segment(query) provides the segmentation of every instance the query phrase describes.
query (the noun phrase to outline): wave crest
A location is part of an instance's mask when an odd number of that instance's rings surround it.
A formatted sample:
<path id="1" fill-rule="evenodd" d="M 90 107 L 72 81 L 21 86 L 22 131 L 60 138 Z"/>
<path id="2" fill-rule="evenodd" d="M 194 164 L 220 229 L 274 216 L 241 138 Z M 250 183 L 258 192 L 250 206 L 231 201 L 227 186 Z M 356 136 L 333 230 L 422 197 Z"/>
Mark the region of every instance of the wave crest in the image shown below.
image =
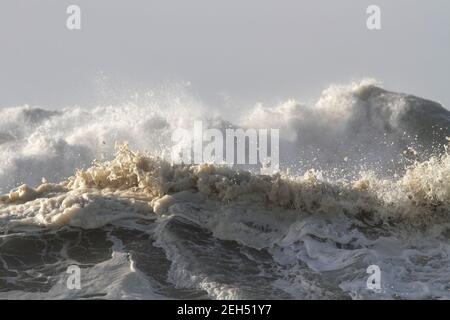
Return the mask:
<path id="1" fill-rule="evenodd" d="M 448 153 L 431 158 L 424 162 L 418 162 L 408 168 L 402 177 L 395 179 L 380 179 L 372 172 L 362 172 L 360 178 L 353 180 L 342 180 L 332 181 L 324 179 L 320 172 L 311 170 L 300 176 L 290 176 L 285 173 L 269 176 L 259 175 L 214 164 L 192 165 L 173 165 L 162 159 L 144 153 L 132 152 L 127 145 L 120 145 L 116 156 L 113 160 L 104 162 L 96 161 L 93 166 L 85 170 L 79 170 L 74 176 L 59 184 L 45 183 L 35 189 L 24 185 L 0 198 L 1 204 L 0 215 L 24 215 L 26 210 L 27 221 L 35 221 L 28 219 L 33 211 L 41 216 L 55 210 L 55 206 L 45 207 L 45 203 L 54 197 L 63 197 L 59 206 L 68 207 L 63 203 L 64 194 L 71 195 L 75 193 L 82 196 L 79 200 L 90 193 L 132 199 L 148 202 L 150 210 L 161 215 L 186 192 L 197 197 L 191 196 L 191 201 L 217 201 L 224 205 L 236 202 L 248 209 L 258 206 L 277 207 L 298 212 L 298 214 L 345 213 L 356 217 L 361 216 L 384 219 L 425 219 L 436 218 L 443 215 L 447 216 L 450 203 L 450 157 Z M 42 226 L 42 218 L 37 223 Z M 33 200 L 37 208 L 33 208 Z"/>

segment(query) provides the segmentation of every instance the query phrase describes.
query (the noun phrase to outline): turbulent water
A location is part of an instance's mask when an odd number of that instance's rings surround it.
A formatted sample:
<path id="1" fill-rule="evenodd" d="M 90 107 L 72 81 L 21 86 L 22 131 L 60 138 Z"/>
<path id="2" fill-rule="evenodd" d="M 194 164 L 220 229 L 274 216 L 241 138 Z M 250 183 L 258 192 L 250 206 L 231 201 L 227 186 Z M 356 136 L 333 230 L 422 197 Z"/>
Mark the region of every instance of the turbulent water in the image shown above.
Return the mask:
<path id="1" fill-rule="evenodd" d="M 450 112 L 437 103 L 409 95 L 389 92 L 368 81 L 346 86 L 330 86 L 315 104 L 304 105 L 291 100 L 274 107 L 258 105 L 230 118 L 226 110 L 212 109 L 184 95 L 149 94 L 142 100 L 108 106 L 51 110 L 28 106 L 0 109 L 0 192 L 0 262 L 0 298 L 23 299 L 95 298 L 156 299 L 172 298 L 179 299 L 445 299 L 450 297 L 450 155 L 446 152 L 450 132 Z M 211 127 L 223 129 L 230 127 L 280 129 L 280 174 L 260 175 L 255 167 L 229 167 L 217 164 L 175 165 L 170 163 L 171 134 L 177 128 L 190 128 L 199 118 Z M 381 289 L 373 290 L 367 288 L 367 267 L 377 264 L 381 271 Z M 81 289 L 69 290 L 67 267 L 77 264 L 81 269 Z"/>

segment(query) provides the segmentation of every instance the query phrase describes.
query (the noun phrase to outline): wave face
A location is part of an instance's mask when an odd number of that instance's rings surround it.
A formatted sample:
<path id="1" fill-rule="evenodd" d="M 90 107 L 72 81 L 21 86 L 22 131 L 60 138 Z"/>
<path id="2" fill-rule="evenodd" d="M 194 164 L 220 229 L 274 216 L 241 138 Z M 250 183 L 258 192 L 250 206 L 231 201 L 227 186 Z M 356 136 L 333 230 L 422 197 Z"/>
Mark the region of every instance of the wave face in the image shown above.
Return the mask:
<path id="1" fill-rule="evenodd" d="M 425 299 L 450 298 L 450 245 L 450 157 L 446 148 L 449 136 L 450 112 L 437 103 L 413 96 L 385 91 L 369 80 L 346 86 L 330 86 L 313 106 L 290 101 L 271 108 L 258 105 L 232 118 L 222 116 L 219 110 L 213 112 L 187 96 L 151 95 L 144 101 L 135 101 L 117 106 L 103 106 L 52 111 L 28 106 L 0 109 L 0 185 L 4 195 L 0 197 L 0 298 L 126 298 L 300 299 Z M 172 165 L 169 158 L 172 132 L 179 127 L 190 129 L 199 118 L 210 127 L 280 128 L 280 174 L 260 175 L 251 167 L 229 167 L 213 164 L 191 165 Z M 81 267 L 81 290 L 67 289 L 67 267 L 74 264 Z M 381 289 L 367 289 L 367 267 L 377 264 L 381 271 Z"/>

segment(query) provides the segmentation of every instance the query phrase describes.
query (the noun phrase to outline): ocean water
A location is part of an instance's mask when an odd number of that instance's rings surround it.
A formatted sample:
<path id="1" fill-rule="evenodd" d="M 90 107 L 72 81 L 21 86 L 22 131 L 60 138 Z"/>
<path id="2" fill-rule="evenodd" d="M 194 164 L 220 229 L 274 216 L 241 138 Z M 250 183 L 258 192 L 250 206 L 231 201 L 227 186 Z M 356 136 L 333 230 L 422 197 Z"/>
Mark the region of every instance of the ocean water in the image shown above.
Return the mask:
<path id="1" fill-rule="evenodd" d="M 290 100 L 275 106 L 251 106 L 230 117 L 229 112 L 204 105 L 185 94 L 149 94 L 144 98 L 116 104 L 48 110 L 43 107 L 20 106 L 0 109 L 0 272 L 0 298 L 19 299 L 326 299 L 450 299 L 450 156 L 446 150 L 450 133 L 450 112 L 438 103 L 410 95 L 390 92 L 367 80 L 348 85 L 331 85 L 312 105 Z M 171 133 L 177 128 L 191 128 L 195 120 L 201 120 L 210 127 L 223 129 L 230 127 L 280 129 L 280 174 L 260 175 L 256 167 L 229 167 L 217 164 L 173 165 L 170 160 Z M 377 265 L 381 272 L 381 289 L 367 289 L 367 267 Z M 81 288 L 72 290 L 67 287 L 67 268 L 72 265 L 80 266 Z"/>

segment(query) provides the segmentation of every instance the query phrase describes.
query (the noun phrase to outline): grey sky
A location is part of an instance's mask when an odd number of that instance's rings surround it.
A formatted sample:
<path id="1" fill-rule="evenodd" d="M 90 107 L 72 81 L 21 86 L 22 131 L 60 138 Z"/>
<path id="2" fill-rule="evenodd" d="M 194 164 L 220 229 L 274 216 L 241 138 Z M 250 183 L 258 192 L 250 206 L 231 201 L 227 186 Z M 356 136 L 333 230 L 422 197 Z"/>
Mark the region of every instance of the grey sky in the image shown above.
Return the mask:
<path id="1" fill-rule="evenodd" d="M 312 99 L 331 83 L 345 83 L 365 77 L 372 77 L 383 82 L 384 88 L 411 93 L 438 101 L 450 108 L 450 1 L 446 0 L 341 0 L 316 1 L 284 0 L 80 0 L 1 0 L 0 8 L 0 106 L 27 104 L 48 107 L 95 103 L 101 89 L 99 78 L 105 77 L 112 90 L 147 89 L 164 82 L 191 81 L 193 92 L 209 103 L 219 102 L 226 96 L 240 103 L 253 103 L 259 101 L 275 102 L 289 98 Z M 66 9 L 69 4 L 78 4 L 82 10 L 82 31 L 70 31 L 66 29 Z M 372 3 L 382 8 L 382 31 L 370 31 L 366 29 L 366 7 Z"/>

